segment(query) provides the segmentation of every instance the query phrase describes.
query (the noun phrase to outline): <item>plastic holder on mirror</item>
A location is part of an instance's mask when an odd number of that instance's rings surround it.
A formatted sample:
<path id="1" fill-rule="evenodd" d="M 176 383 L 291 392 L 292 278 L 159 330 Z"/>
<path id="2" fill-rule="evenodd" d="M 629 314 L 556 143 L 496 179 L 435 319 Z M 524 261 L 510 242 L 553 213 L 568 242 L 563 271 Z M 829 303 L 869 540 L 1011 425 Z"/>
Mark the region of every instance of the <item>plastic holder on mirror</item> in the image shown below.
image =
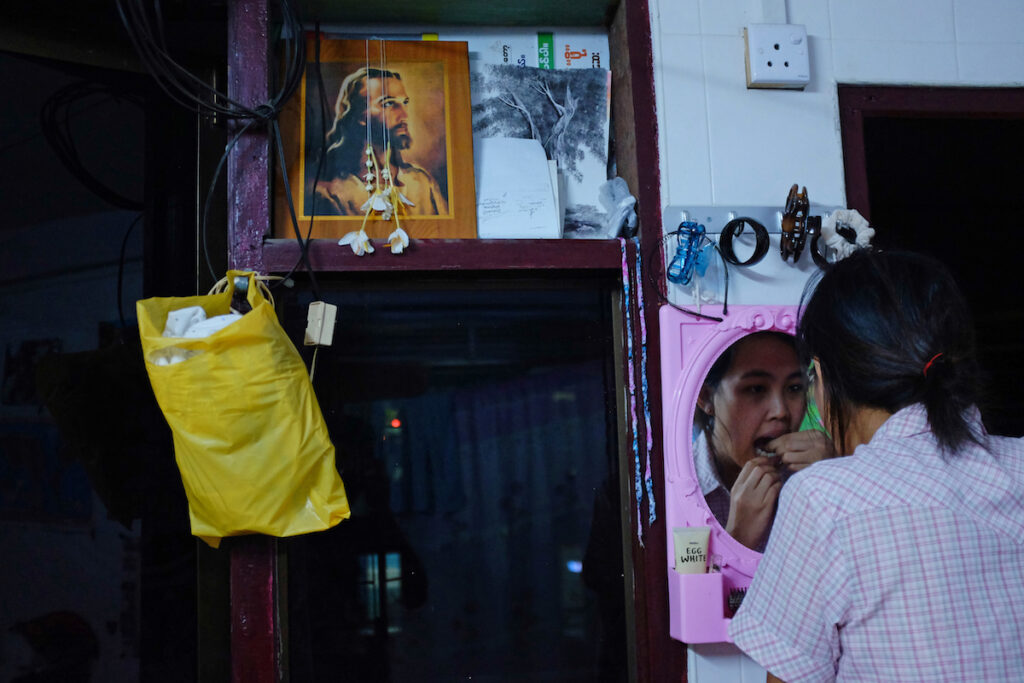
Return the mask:
<path id="1" fill-rule="evenodd" d="M 792 334 L 796 327 L 797 311 L 795 306 L 731 306 L 721 322 L 697 318 L 670 306 L 663 306 L 660 312 L 662 370 L 664 457 L 668 572 L 670 608 L 670 636 L 687 643 L 730 642 L 727 629 L 732 613 L 726 606 L 730 592 L 744 591 L 749 585 L 762 554 L 744 546 L 726 533 L 709 509 L 697 479 L 692 454 L 693 416 L 699 392 L 705 377 L 719 355 L 732 344 L 748 334 L 764 331 L 777 331 Z M 673 528 L 706 525 L 711 529 L 707 552 L 717 570 L 706 574 L 679 574 L 674 570 Z M 722 316 L 721 306 L 704 306 L 701 312 L 713 316 Z"/>
<path id="2" fill-rule="evenodd" d="M 731 619 L 725 616 L 725 594 L 722 574 L 718 572 L 699 574 L 681 574 L 670 569 L 669 574 L 670 624 L 670 634 L 674 639 L 688 643 L 731 642 L 728 633 L 728 625 Z"/>

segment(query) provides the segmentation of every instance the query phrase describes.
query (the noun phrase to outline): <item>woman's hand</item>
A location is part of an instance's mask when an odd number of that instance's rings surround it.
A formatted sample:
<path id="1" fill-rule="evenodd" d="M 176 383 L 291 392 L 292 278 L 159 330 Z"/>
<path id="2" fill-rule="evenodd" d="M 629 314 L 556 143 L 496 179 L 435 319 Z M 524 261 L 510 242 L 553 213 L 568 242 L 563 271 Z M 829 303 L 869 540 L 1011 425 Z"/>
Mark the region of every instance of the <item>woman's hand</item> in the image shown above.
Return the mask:
<path id="1" fill-rule="evenodd" d="M 758 456 L 744 464 L 730 492 L 730 507 L 726 530 L 731 536 L 747 547 L 757 549 L 765 538 L 774 518 L 775 508 L 781 486 L 781 477 L 776 466 L 776 459 L 762 456 Z"/>
<path id="2" fill-rule="evenodd" d="M 776 454 L 789 471 L 796 472 L 822 459 L 836 457 L 836 451 L 830 438 L 822 431 L 815 429 L 787 433 L 773 440 L 767 444 L 766 449 Z"/>

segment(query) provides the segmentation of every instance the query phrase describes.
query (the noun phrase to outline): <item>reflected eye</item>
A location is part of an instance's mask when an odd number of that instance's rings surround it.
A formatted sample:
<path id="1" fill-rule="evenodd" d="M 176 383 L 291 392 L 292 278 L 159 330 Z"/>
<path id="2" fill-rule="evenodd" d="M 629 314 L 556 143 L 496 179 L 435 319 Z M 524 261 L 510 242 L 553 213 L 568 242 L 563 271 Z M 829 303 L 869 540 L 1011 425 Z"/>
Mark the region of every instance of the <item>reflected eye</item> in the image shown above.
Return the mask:
<path id="1" fill-rule="evenodd" d="M 768 391 L 768 387 L 766 385 L 757 384 L 753 385 L 749 385 L 743 389 L 744 393 L 751 395 L 758 395 L 766 393 Z"/>
<path id="2" fill-rule="evenodd" d="M 807 384 L 801 382 L 789 385 L 788 391 L 795 394 L 803 394 L 807 388 Z"/>

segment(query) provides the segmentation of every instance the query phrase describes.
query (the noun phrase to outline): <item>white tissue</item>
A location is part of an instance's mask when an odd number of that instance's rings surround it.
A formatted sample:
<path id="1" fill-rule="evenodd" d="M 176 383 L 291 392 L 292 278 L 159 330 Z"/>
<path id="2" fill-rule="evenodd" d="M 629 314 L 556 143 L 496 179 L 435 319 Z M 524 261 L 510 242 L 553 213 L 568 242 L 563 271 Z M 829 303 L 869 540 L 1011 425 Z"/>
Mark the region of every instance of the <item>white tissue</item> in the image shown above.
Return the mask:
<path id="1" fill-rule="evenodd" d="M 183 349 L 176 347 L 171 347 L 163 349 L 159 349 L 150 353 L 149 358 L 152 363 L 158 366 L 165 366 L 179 363 L 199 354 L 198 350 Z"/>
<path id="2" fill-rule="evenodd" d="M 169 312 L 163 333 L 163 337 L 184 337 L 187 330 L 197 323 L 206 320 L 206 315 L 204 309 L 199 306 L 192 306 Z"/>
<path id="3" fill-rule="evenodd" d="M 233 312 L 226 314 L 212 317 L 207 319 L 194 322 L 191 326 L 187 328 L 181 336 L 187 338 L 201 338 L 209 336 L 217 332 L 232 323 L 242 318 L 241 314 Z"/>
<path id="4" fill-rule="evenodd" d="M 635 210 L 636 198 L 631 195 L 625 180 L 620 177 L 616 177 L 602 184 L 599 189 L 599 200 L 606 213 L 603 228 L 603 236 L 608 239 L 616 237 L 622 234 L 624 229 L 631 231 L 636 227 L 637 221 Z"/>
<path id="5" fill-rule="evenodd" d="M 207 318 L 204 308 L 198 306 L 192 306 L 169 312 L 162 336 L 169 337 L 194 339 L 207 337 L 215 333 L 242 318 L 242 314 L 234 312 Z M 168 347 L 152 352 L 149 356 L 150 362 L 158 366 L 164 366 L 179 363 L 199 354 L 201 351 L 174 347 Z"/>

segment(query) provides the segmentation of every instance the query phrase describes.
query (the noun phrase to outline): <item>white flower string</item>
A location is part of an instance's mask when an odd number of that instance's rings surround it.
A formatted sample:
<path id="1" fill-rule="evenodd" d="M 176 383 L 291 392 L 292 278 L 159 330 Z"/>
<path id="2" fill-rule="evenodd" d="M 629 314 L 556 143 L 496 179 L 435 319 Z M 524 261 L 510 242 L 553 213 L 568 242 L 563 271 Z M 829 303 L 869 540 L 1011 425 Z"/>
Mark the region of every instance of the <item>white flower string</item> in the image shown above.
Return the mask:
<path id="1" fill-rule="evenodd" d="M 376 179 L 375 170 L 376 162 L 372 145 L 371 126 L 371 118 L 368 93 L 370 68 L 369 65 L 369 40 L 365 40 L 365 70 L 366 76 L 364 82 L 364 88 L 366 91 L 366 105 L 364 108 L 364 128 L 366 132 L 366 143 L 365 152 L 366 156 L 365 165 L 367 169 L 364 176 L 364 180 L 366 181 L 365 188 L 369 195 L 373 195 L 375 189 L 374 180 Z"/>
<path id="2" fill-rule="evenodd" d="M 399 227 L 389 235 L 388 240 L 392 254 L 401 254 L 409 244 L 409 238 L 405 231 Z"/>
<path id="3" fill-rule="evenodd" d="M 374 250 L 373 244 L 363 228 L 359 231 L 349 232 L 340 239 L 338 244 L 342 246 L 348 245 L 357 256 L 361 256 L 367 253 L 372 253 Z"/>
<path id="4" fill-rule="evenodd" d="M 381 122 L 382 138 L 384 145 L 384 168 L 381 172 L 382 178 L 386 181 L 385 200 L 387 207 L 385 211 L 384 220 L 389 220 L 390 216 L 394 215 L 396 229 L 388 238 L 392 253 L 402 253 L 409 243 L 408 235 L 401 227 L 399 217 L 400 211 L 406 205 L 414 207 L 414 203 L 398 190 L 395 184 L 390 162 L 392 154 L 391 141 L 388 132 L 386 117 L 382 111 Z M 390 103 L 390 96 L 388 90 L 388 83 L 390 79 L 382 75 L 382 102 Z M 386 73 L 386 43 L 382 40 L 380 44 L 381 71 Z"/>
<path id="5" fill-rule="evenodd" d="M 387 238 L 392 254 L 401 254 L 409 244 L 409 237 L 400 224 L 399 215 L 404 205 L 415 206 L 395 185 L 390 165 L 391 150 L 386 117 L 383 111 L 380 118 L 384 160 L 383 167 L 377 158 L 372 142 L 372 121 L 369 88 L 370 74 L 369 39 L 365 44 L 365 61 L 366 75 L 364 88 L 366 99 L 364 116 L 366 133 L 364 188 L 368 194 L 368 198 L 361 207 L 364 215 L 360 230 L 348 233 L 339 240 L 339 245 L 349 245 L 358 257 L 375 251 L 366 232 L 366 224 L 372 214 L 379 213 L 383 220 L 387 221 L 394 217 L 396 228 Z M 380 59 L 379 79 L 382 87 L 381 102 L 385 104 L 389 102 L 385 41 L 379 41 Z"/>

